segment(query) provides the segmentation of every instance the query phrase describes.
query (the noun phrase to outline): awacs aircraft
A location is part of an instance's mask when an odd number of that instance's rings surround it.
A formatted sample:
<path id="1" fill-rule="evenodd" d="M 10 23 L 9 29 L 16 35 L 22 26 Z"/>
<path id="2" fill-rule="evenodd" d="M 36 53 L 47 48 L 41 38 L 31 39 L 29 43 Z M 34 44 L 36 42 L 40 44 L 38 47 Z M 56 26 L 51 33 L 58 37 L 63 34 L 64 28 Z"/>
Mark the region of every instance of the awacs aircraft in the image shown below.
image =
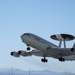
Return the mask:
<path id="1" fill-rule="evenodd" d="M 75 60 L 75 42 L 72 48 L 66 48 L 66 41 L 74 40 L 75 37 L 73 35 L 65 34 L 58 34 L 50 36 L 50 38 L 55 39 L 53 40 L 58 40 L 59 42 L 59 46 L 56 45 L 48 41 L 47 41 L 40 37 L 31 33 L 23 33 L 25 34 L 21 35 L 22 42 L 26 44 L 27 46 L 27 50 L 29 50 L 31 51 L 27 51 L 21 50 L 17 52 L 14 51 L 12 52 L 11 53 L 12 56 L 17 57 L 24 56 L 25 57 L 35 55 L 33 56 L 37 56 L 44 57 L 40 60 L 43 62 L 47 62 L 49 61 L 45 58 L 48 57 L 52 57 L 57 59 L 62 62 L 63 61 L 72 60 L 70 61 Z M 63 41 L 64 46 L 62 49 L 61 45 Z M 31 47 L 35 48 L 34 49 L 34 50 L 30 50 L 30 46 Z"/>

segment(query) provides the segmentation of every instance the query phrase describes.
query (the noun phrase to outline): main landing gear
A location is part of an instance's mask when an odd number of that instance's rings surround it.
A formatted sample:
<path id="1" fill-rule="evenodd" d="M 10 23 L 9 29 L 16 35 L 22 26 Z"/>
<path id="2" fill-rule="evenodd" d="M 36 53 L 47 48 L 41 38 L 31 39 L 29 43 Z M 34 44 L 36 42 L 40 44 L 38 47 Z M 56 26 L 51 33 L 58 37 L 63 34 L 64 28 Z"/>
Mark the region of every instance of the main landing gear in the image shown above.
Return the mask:
<path id="1" fill-rule="evenodd" d="M 61 57 L 60 59 L 59 57 L 59 61 L 64 62 L 65 60 L 65 59 Z"/>
<path id="2" fill-rule="evenodd" d="M 46 62 L 47 64 L 48 61 L 45 57 L 40 60 L 45 63 Z"/>

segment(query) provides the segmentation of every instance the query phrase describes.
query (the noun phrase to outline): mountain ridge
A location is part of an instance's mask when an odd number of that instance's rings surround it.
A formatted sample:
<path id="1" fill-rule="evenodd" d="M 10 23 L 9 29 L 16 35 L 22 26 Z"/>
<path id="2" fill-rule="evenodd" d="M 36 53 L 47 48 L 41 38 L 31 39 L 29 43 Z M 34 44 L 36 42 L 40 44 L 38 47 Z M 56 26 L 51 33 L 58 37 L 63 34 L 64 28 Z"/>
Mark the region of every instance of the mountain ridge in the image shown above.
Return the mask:
<path id="1" fill-rule="evenodd" d="M 10 75 L 75 75 L 75 73 L 65 72 L 61 72 L 61 73 L 47 70 L 37 70 L 39 71 L 29 70 L 27 71 L 19 69 L 11 68 L 4 68 L 0 69 L 0 75 L 7 75 L 5 74 Z"/>

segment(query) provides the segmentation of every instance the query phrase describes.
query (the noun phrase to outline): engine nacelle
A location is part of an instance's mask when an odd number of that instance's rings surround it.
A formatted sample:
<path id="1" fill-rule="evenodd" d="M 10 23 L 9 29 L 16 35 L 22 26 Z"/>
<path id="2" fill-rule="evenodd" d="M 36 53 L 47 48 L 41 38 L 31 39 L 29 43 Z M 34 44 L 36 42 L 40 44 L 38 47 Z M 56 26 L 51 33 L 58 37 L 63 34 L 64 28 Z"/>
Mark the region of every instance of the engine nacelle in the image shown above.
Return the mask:
<path id="1" fill-rule="evenodd" d="M 19 57 L 21 56 L 17 53 L 19 52 L 14 52 L 16 51 L 10 53 L 10 54 L 15 57 Z"/>
<path id="2" fill-rule="evenodd" d="M 74 46 L 72 49 L 71 47 L 71 52 L 74 52 L 75 50 Z"/>
<path id="3" fill-rule="evenodd" d="M 18 54 L 22 56 L 31 56 L 33 54 L 30 52 L 22 51 L 18 51 Z"/>

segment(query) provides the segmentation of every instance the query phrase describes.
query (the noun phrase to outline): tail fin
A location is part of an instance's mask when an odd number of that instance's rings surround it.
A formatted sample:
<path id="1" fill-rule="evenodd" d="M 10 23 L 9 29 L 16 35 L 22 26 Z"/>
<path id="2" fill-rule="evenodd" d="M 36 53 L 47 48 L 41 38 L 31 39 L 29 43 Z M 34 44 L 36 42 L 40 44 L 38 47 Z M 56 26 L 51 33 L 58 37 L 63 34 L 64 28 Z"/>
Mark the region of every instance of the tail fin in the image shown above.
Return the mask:
<path id="1" fill-rule="evenodd" d="M 73 48 L 75 47 L 75 43 L 74 41 Z"/>

